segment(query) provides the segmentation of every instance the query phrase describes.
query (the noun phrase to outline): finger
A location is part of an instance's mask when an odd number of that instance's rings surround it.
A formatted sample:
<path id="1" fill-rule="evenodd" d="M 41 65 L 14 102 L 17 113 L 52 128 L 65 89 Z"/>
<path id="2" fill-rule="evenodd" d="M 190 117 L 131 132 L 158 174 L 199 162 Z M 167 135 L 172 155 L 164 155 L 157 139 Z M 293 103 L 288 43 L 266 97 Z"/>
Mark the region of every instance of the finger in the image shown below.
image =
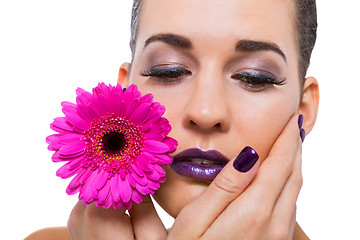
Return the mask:
<path id="1" fill-rule="evenodd" d="M 166 239 L 167 235 L 167 231 L 158 215 L 151 199 L 149 195 L 145 195 L 143 201 L 139 204 L 133 204 L 132 208 L 129 211 L 136 239 Z"/>
<path id="2" fill-rule="evenodd" d="M 124 209 L 120 209 L 116 210 L 112 208 L 106 209 L 100 207 L 96 207 L 93 203 L 87 206 L 83 205 L 82 201 L 79 201 L 71 213 L 68 223 L 68 228 L 71 235 L 72 239 L 80 240 L 84 239 L 88 240 L 95 239 L 106 239 L 110 240 L 114 239 L 133 239 L 133 231 L 130 219 L 128 215 L 126 214 Z"/>
<path id="3" fill-rule="evenodd" d="M 292 227 L 293 225 L 292 218 L 293 220 L 294 209 L 296 208 L 296 204 L 302 185 L 303 181 L 302 177 L 301 168 L 302 163 L 301 152 L 302 147 L 299 143 L 298 147 L 295 164 L 294 168 L 285 185 L 285 186 L 278 199 L 273 210 L 272 219 L 272 223 L 274 227 L 279 226 L 287 226 Z"/>
<path id="4" fill-rule="evenodd" d="M 249 195 L 257 202 L 264 212 L 271 214 L 277 200 L 294 168 L 298 146 L 302 144 L 299 135 L 299 129 L 296 116 L 293 116 L 288 123 L 274 144 L 267 158 L 263 162 L 253 182 L 249 187 L 247 193 Z"/>
<path id="5" fill-rule="evenodd" d="M 246 147 L 241 152 L 236 159 L 229 162 L 223 169 L 206 190 L 202 194 L 183 209 L 178 216 L 169 234 L 170 239 L 174 235 L 180 239 L 184 239 L 199 238 L 232 201 L 238 197 L 246 188 L 254 177 L 259 165 L 257 153 L 250 147 Z"/>

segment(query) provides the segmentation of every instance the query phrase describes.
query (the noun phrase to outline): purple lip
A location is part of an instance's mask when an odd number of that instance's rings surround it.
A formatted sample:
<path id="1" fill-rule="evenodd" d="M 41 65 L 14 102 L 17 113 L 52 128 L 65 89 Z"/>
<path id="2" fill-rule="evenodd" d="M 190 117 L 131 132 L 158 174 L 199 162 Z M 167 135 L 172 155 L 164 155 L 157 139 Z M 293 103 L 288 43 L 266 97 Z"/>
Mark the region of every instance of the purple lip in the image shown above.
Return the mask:
<path id="1" fill-rule="evenodd" d="M 195 178 L 201 180 L 208 180 L 212 181 L 222 169 L 226 164 L 230 160 L 224 156 L 219 152 L 215 150 L 208 150 L 206 151 L 199 148 L 191 148 L 193 149 L 188 149 L 181 152 L 174 156 L 174 162 L 169 166 L 179 174 L 185 176 Z M 195 162 L 191 162 L 192 159 L 200 159 L 205 160 L 205 164 Z M 212 161 L 214 163 L 209 163 L 208 161 Z"/>

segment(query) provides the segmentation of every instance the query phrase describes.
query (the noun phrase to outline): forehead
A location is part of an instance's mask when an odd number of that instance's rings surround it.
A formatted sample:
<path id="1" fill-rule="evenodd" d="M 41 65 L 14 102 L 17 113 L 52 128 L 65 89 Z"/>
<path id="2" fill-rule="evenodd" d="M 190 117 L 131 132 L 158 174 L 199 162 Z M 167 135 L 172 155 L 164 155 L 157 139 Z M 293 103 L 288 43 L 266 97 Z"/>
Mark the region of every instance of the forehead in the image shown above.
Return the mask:
<path id="1" fill-rule="evenodd" d="M 295 39 L 295 34 L 293 30 L 294 14 L 291 0 L 190 0 L 143 0 L 143 3 L 140 16 L 140 26 L 138 34 L 138 38 L 144 38 L 156 33 L 167 32 L 174 33 L 202 40 L 210 39 L 214 43 L 218 41 L 241 39 L 266 40 L 274 42 L 284 49 L 288 47 L 287 45 L 293 43 Z"/>

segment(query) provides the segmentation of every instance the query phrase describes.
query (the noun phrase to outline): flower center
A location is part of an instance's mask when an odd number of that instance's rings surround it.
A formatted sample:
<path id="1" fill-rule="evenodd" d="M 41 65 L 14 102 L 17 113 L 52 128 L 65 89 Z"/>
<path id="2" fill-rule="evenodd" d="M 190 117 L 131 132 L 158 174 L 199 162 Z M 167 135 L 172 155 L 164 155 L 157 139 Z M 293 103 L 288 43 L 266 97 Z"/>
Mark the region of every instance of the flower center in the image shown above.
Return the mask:
<path id="1" fill-rule="evenodd" d="M 112 113 L 108 115 L 103 116 L 91 123 L 89 130 L 84 133 L 84 140 L 86 144 L 85 152 L 87 160 L 83 167 L 91 168 L 93 171 L 99 168 L 114 174 L 120 170 L 124 173 L 126 173 L 131 163 L 134 163 L 138 155 L 140 155 L 144 146 L 144 136 L 140 128 L 140 127 L 129 121 L 120 117 L 114 117 Z"/>
<path id="2" fill-rule="evenodd" d="M 117 132 L 112 132 L 108 134 L 106 134 L 102 137 L 102 141 L 103 145 L 102 147 L 104 152 L 109 155 L 120 155 L 122 150 L 128 147 L 128 145 L 124 134 Z"/>

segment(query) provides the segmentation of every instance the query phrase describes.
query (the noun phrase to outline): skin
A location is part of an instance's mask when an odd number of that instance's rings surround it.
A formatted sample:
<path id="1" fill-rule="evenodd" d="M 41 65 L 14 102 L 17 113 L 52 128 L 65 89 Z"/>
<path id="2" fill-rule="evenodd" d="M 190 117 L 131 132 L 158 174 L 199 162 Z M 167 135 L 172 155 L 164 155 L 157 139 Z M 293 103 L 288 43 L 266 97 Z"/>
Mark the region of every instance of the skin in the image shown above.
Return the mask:
<path id="1" fill-rule="evenodd" d="M 145 0 L 140 17 L 140 25 L 133 63 L 124 63 L 120 68 L 118 80 L 124 87 L 135 83 L 143 94 L 152 93 L 157 101 L 166 107 L 165 117 L 169 119 L 172 126 L 170 136 L 178 140 L 179 145 L 174 155 L 188 148 L 216 149 L 231 160 L 213 182 L 201 181 L 179 175 L 168 166 L 164 167 L 167 173 L 167 180 L 154 195 L 155 200 L 172 216 L 177 218 L 171 230 L 167 233 L 156 213 L 150 198 L 145 198 L 144 203 L 134 206 L 130 211 L 130 216 L 121 211 L 99 209 L 92 206 L 86 207 L 80 203 L 73 210 L 67 226 L 73 239 L 92 239 L 98 235 L 105 239 L 131 239 L 134 233 L 138 239 L 165 239 L 218 239 L 226 233 L 229 239 L 308 239 L 296 222 L 296 201 L 302 184 L 301 169 L 301 143 L 297 121 L 297 115 L 304 114 L 304 131 L 309 134 L 316 121 L 319 97 L 318 83 L 314 77 L 308 77 L 304 82 L 298 79 L 298 55 L 293 23 L 294 11 L 291 2 L 282 0 L 230 0 L 225 3 L 220 0 L 207 1 L 203 0 Z M 286 79 L 282 86 L 268 85 L 261 89 L 256 89 L 233 77 L 235 73 L 249 71 L 274 75 L 277 80 Z M 167 67 L 185 67 L 191 74 L 180 76 L 174 84 L 165 84 L 157 78 L 141 76 L 144 71 L 160 65 Z M 259 160 L 248 173 L 239 173 L 232 166 L 232 161 L 245 146 L 252 146 L 260 156 Z M 249 51 L 234 51 L 235 44 L 241 40 L 268 42 L 279 47 L 286 56 L 286 60 L 277 52 L 271 50 Z M 187 49 L 177 47 L 163 41 L 153 41 L 145 47 L 145 41 L 152 36 L 159 33 L 175 34 L 189 40 L 193 48 Z"/>

